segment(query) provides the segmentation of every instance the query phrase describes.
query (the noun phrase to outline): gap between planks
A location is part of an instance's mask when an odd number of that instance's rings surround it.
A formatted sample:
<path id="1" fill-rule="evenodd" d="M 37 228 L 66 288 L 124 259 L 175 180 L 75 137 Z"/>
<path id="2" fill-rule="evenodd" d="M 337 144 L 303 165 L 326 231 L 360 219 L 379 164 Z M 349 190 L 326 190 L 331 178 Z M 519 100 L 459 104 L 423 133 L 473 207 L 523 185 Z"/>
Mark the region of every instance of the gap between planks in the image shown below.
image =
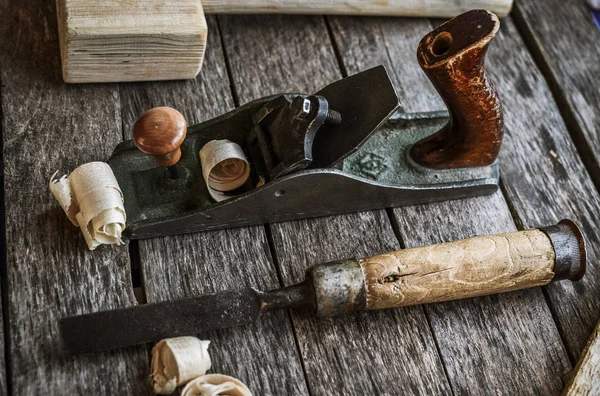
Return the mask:
<path id="1" fill-rule="evenodd" d="M 6 236 L 5 209 L 5 198 L 4 189 L 2 187 L 0 203 L 0 213 L 2 222 L 0 225 L 0 236 L 2 241 L 2 245 L 0 249 L 0 294 L 2 311 L 1 315 L 2 323 L 0 330 L 2 334 L 0 341 L 3 345 L 0 349 L 2 355 L 0 358 L 4 363 L 4 370 L 0 374 L 0 395 L 7 395 L 12 394 L 12 383 L 11 379 L 12 375 L 11 367 L 10 354 L 6 352 L 10 350 L 10 332 L 9 319 L 8 298 L 7 275 L 6 244 L 7 240 Z M 4 186 L 4 147 L 3 132 L 4 119 L 2 101 L 2 92 L 3 88 L 2 81 L 2 75 L 0 72 L 0 173 L 0 181 L 2 186 Z"/>
<path id="2" fill-rule="evenodd" d="M 533 32 L 525 20 L 524 14 L 519 3 L 515 1 L 515 5 L 511 15 L 516 27 L 535 63 L 545 80 L 551 92 L 558 109 L 565 123 L 567 130 L 588 173 L 588 174 L 595 186 L 596 190 L 600 192 L 600 164 L 596 161 L 593 148 L 585 135 L 583 128 L 575 116 L 573 107 L 569 104 L 569 100 L 563 90 L 557 78 L 552 71 L 549 63 L 543 54 L 543 49 L 541 44 L 537 41 Z"/>
<path id="3" fill-rule="evenodd" d="M 323 37 L 326 33 L 326 27 L 322 17 L 297 17 L 293 19 L 297 23 L 285 37 L 280 36 L 275 29 L 279 29 L 291 23 L 291 18 L 279 17 L 272 17 L 274 25 L 264 29 L 265 37 L 256 48 L 250 40 L 243 40 L 241 51 L 245 50 L 254 55 L 254 59 L 246 54 L 235 53 L 229 54 L 232 67 L 236 72 L 233 77 L 239 89 L 240 97 L 245 101 L 276 91 L 289 91 L 291 76 L 296 83 L 295 88 L 304 91 L 310 91 L 315 90 L 341 77 L 339 66 L 335 61 L 330 42 Z M 358 345 L 342 346 L 334 351 L 328 348 L 334 348 L 325 341 L 320 342 L 313 337 L 320 333 L 318 328 L 331 328 L 331 333 L 325 333 L 334 337 L 346 335 L 345 331 L 354 334 L 360 329 L 371 323 L 374 328 L 378 325 L 383 328 L 387 324 L 396 326 L 402 313 L 386 312 L 373 313 L 342 318 L 335 320 L 320 320 L 310 319 L 300 313 L 293 312 L 292 316 L 294 320 L 294 330 L 299 334 L 299 322 L 302 327 L 305 342 L 310 343 L 303 347 L 302 351 L 311 355 L 315 351 L 318 355 L 310 356 L 304 361 L 311 370 L 312 377 L 307 380 L 314 385 L 313 393 L 320 394 L 330 385 L 319 384 L 324 373 L 320 368 L 328 369 L 336 377 L 341 375 L 343 380 L 350 380 L 350 372 L 346 371 L 343 372 L 345 364 L 350 363 L 351 358 L 347 361 L 338 361 L 341 356 L 352 351 Z M 396 238 L 392 236 L 392 231 L 388 221 L 381 216 L 381 210 L 363 215 L 368 217 L 368 224 L 386 228 L 386 233 L 389 228 L 389 237 L 384 238 L 379 230 L 374 237 L 375 245 L 368 248 L 361 245 L 359 249 L 362 254 L 375 253 L 375 249 L 391 249 L 397 246 Z M 257 73 L 262 73 L 263 69 L 257 68 L 255 58 L 260 59 L 271 53 L 270 48 L 281 40 L 292 43 L 283 47 L 277 47 L 278 52 L 274 54 L 272 58 L 267 60 L 265 68 L 276 67 L 273 82 L 265 87 L 269 92 L 262 91 L 262 85 L 248 86 L 243 76 L 253 76 Z M 233 27 L 247 23 L 246 29 L 257 23 L 257 19 L 250 17 L 225 17 L 222 22 L 222 33 L 226 41 L 226 30 L 230 35 L 230 40 L 240 39 L 239 32 Z M 296 243 L 301 242 L 290 228 L 298 225 L 299 222 L 288 222 L 274 225 L 278 239 L 289 235 Z M 403 310 L 403 318 L 412 320 L 406 322 L 407 328 L 416 324 L 419 309 Z M 313 219 L 305 221 L 307 225 L 316 226 L 315 232 L 322 232 L 324 225 L 327 221 L 322 219 Z M 355 219 L 360 218 L 361 214 L 351 214 L 346 216 L 337 216 L 334 224 L 340 221 L 347 225 L 350 218 Z M 432 357 L 435 350 L 433 343 L 426 342 L 427 350 L 422 356 Z M 308 50 L 304 43 L 316 38 L 319 37 L 318 44 L 314 49 Z M 287 269 L 295 266 L 298 271 L 303 272 L 299 267 L 304 267 L 303 258 L 292 257 L 301 261 L 294 265 L 282 266 Z M 342 234 L 335 242 L 339 242 L 343 245 L 352 244 L 349 238 L 344 239 Z M 309 239 L 315 236 L 310 234 L 309 228 L 305 228 L 300 234 Z M 436 378 L 447 384 L 442 369 Z M 430 386 L 428 380 L 418 385 L 413 381 L 412 386 Z M 329 257 L 329 259 L 340 258 L 338 253 L 331 251 L 325 252 L 338 257 Z M 311 260 L 324 261 L 323 255 L 314 258 L 311 252 Z M 384 382 L 372 385 L 373 378 L 369 384 L 360 386 L 384 386 Z M 426 373 L 422 375 L 434 375 L 432 370 L 422 367 Z M 346 251 L 340 254 L 347 254 L 352 251 L 350 246 L 345 246 Z M 423 333 L 427 333 L 427 325 L 423 322 Z M 240 43 L 231 44 L 227 41 L 225 46 L 240 45 Z M 330 358 L 324 367 L 323 358 L 327 359 L 327 356 Z M 398 363 L 394 370 L 398 370 L 403 363 Z M 353 235 L 353 239 L 361 234 L 349 232 Z M 306 249 L 313 251 L 324 246 Z M 343 383 L 339 382 L 334 386 L 342 387 Z M 436 360 L 434 365 L 441 364 L 441 360 Z M 367 342 L 359 337 L 358 341 L 363 343 Z M 330 238 L 334 238 L 334 230 L 329 230 L 332 231 Z M 320 349 L 317 353 L 314 348 L 327 348 Z M 298 279 L 290 280 L 288 275 L 288 283 Z M 391 331 L 389 335 L 398 336 Z M 335 332 L 332 326 L 337 325 Z M 348 326 L 340 325 L 347 322 Z M 315 372 L 318 365 L 319 373 Z M 377 318 L 383 321 L 372 320 Z M 382 333 L 380 328 L 377 334 Z M 322 353 L 329 354 L 324 357 Z M 330 378 L 326 382 L 332 382 Z M 380 219 L 386 223 L 379 222 Z M 323 240 L 322 236 L 317 238 Z M 369 252 L 364 253 L 363 249 Z M 376 337 L 374 332 L 372 337 Z M 301 243 L 309 243 L 305 241 Z M 390 369 L 390 373 L 394 371 Z"/>
<path id="4" fill-rule="evenodd" d="M 425 307 L 425 310 L 428 314 L 430 320 L 432 320 L 432 315 L 435 316 L 437 312 L 441 312 L 448 309 L 453 310 L 457 313 L 464 312 L 468 312 L 475 313 L 481 311 L 482 315 L 485 312 L 489 320 L 493 320 L 495 317 L 493 313 L 489 312 L 489 308 L 496 306 L 497 307 L 501 307 L 507 311 L 504 313 L 510 313 L 509 309 L 513 307 L 517 309 L 523 308 L 523 302 L 517 303 L 519 299 L 518 296 L 527 297 L 536 300 L 530 300 L 540 304 L 539 308 L 542 311 L 547 310 L 544 314 L 548 321 L 544 324 L 548 326 L 550 334 L 551 332 L 556 331 L 553 335 L 556 342 L 554 346 L 547 351 L 547 356 L 556 354 L 560 356 L 560 351 L 564 348 L 564 344 L 560 338 L 559 334 L 556 330 L 555 322 L 551 319 L 552 315 L 550 311 L 546 309 L 548 308 L 540 289 L 535 291 L 525 292 L 517 294 L 512 294 L 504 296 L 485 298 L 485 300 L 477 300 L 467 301 L 463 303 L 448 303 L 429 306 Z M 382 59 L 386 56 L 370 54 L 372 56 L 366 56 L 357 54 L 352 55 L 360 62 L 364 62 L 367 58 L 367 63 L 371 63 L 373 59 L 388 64 L 391 60 L 392 65 L 400 65 L 393 60 L 400 59 L 399 56 L 405 57 L 405 53 L 399 53 L 398 48 L 388 47 L 385 37 L 382 37 L 381 40 L 374 44 L 366 37 L 368 35 L 363 32 L 361 35 L 360 41 L 350 41 L 351 44 L 347 44 L 345 46 L 352 45 L 355 47 L 362 45 L 368 45 L 372 46 L 376 45 L 380 47 L 379 49 L 383 54 L 383 50 L 381 47 L 385 45 L 385 47 L 388 51 L 388 59 Z M 408 82 L 409 85 L 397 87 L 399 94 L 409 99 L 415 96 L 412 92 L 416 89 L 417 95 L 423 96 L 424 100 L 421 100 L 420 106 L 424 106 L 426 102 L 428 105 L 435 97 L 431 96 L 427 97 L 428 93 L 425 87 L 418 84 L 415 84 L 411 81 L 418 80 L 421 76 L 414 75 L 410 69 L 399 71 L 398 76 L 403 76 L 404 78 L 402 82 Z M 479 233 L 492 231 L 496 232 L 503 231 L 507 231 L 507 229 L 502 230 L 496 229 L 490 229 L 501 227 L 514 227 L 514 223 L 513 214 L 506 210 L 505 215 L 503 216 L 504 223 L 500 222 L 499 224 L 497 219 L 488 219 L 493 222 L 491 227 L 488 227 L 484 230 L 482 225 L 476 222 L 472 225 L 477 228 Z M 449 203 L 447 204 L 441 204 L 433 205 L 429 207 L 423 205 L 423 210 L 424 220 L 427 220 L 425 214 L 431 210 L 431 214 L 433 217 L 436 207 L 449 209 L 450 208 L 457 208 L 456 203 Z M 547 375 L 563 369 L 563 363 L 568 365 L 569 363 L 565 353 L 563 361 L 561 357 L 556 359 L 557 368 L 553 368 L 552 371 L 547 371 Z M 386 27 L 388 36 L 391 32 L 394 34 L 403 35 L 400 29 L 392 28 L 388 27 L 391 22 L 395 26 L 395 22 L 386 21 L 385 19 L 382 19 L 381 25 Z M 454 350 L 452 343 L 445 342 L 444 346 L 446 354 L 441 357 L 447 356 L 451 359 L 453 357 L 452 353 L 456 352 L 460 352 L 460 350 Z M 510 44 L 509 49 L 515 50 L 515 46 L 519 42 L 507 40 L 507 36 L 510 32 L 506 31 L 500 36 L 500 42 L 509 42 Z M 510 114 L 512 121 L 517 120 L 521 123 L 523 119 L 521 115 L 517 112 L 515 112 L 514 104 L 511 104 L 512 108 L 509 114 Z M 479 202 L 479 204 L 484 204 L 488 201 L 488 206 L 492 199 L 478 199 L 476 200 L 463 201 L 465 203 L 469 202 L 474 203 Z M 423 109 L 414 106 L 414 103 L 407 102 L 409 112 L 410 111 L 422 111 Z M 414 212 L 415 208 L 407 208 L 403 209 L 402 208 L 394 210 L 397 213 L 404 213 L 412 211 Z M 555 380 L 552 385 L 554 392 L 561 385 Z M 415 245 L 415 234 L 409 234 L 409 240 L 412 240 L 411 245 Z M 338 37 L 349 41 L 350 39 L 344 39 L 346 32 L 342 31 L 338 33 Z M 473 370 L 483 376 L 488 374 L 476 368 Z M 504 328 L 507 336 L 511 332 L 509 328 L 503 327 L 501 325 L 500 330 Z M 453 236 L 464 237 L 465 233 L 469 233 L 469 229 L 465 229 L 462 233 L 463 235 L 455 235 Z M 438 313 L 437 326 L 438 330 L 443 327 L 440 322 Z M 411 225 L 404 224 L 404 231 L 412 229 Z M 349 23 L 349 19 L 344 19 L 340 18 L 339 20 L 347 24 Z M 448 232 L 443 232 L 443 238 L 449 238 Z M 527 323 L 531 326 L 534 326 L 533 322 L 527 320 L 523 323 Z M 461 380 L 454 377 L 454 383 L 461 383 Z M 511 80 L 512 76 L 507 74 L 505 78 Z M 507 316 L 497 316 L 502 319 L 506 320 Z M 394 74 L 394 67 L 390 70 L 390 74 Z M 499 205 L 501 199 L 495 198 L 495 199 Z M 476 207 L 472 207 L 473 213 L 477 211 Z M 407 51 L 406 46 L 402 47 L 402 51 Z M 438 24 L 440 20 L 434 20 L 433 23 Z M 496 72 L 499 68 L 492 65 Z M 352 51 L 346 49 L 346 53 L 352 53 Z M 411 220 L 414 221 L 421 217 L 412 218 Z M 463 221 L 469 220 L 468 215 Z M 416 234 L 420 233 L 417 226 Z M 390 55 L 395 53 L 395 58 Z M 407 87 L 413 91 L 407 91 Z M 414 22 L 409 22 L 403 21 L 408 24 Z M 511 25 L 509 20 L 507 26 Z M 509 345 L 514 345 L 510 342 L 508 342 Z M 448 368 L 448 365 L 444 365 L 445 368 Z M 373 34 L 378 33 L 373 30 Z M 462 307 L 457 310 L 456 307 Z M 538 386 L 544 386 L 539 383 Z M 352 20 L 350 20 L 350 24 L 352 24 Z M 424 230 L 424 234 L 428 233 Z M 434 231 L 433 235 L 437 235 Z M 482 341 L 483 345 L 487 345 Z M 407 50 L 412 51 L 412 48 Z M 482 222 L 485 223 L 485 218 Z M 542 356 L 541 353 L 538 358 Z M 354 73 L 357 70 L 353 70 Z M 418 241 L 422 243 L 424 241 Z M 425 242 L 431 242 L 430 240 Z M 472 307 L 468 309 L 467 307 Z"/>
<path id="5" fill-rule="evenodd" d="M 558 317 L 546 288 L 541 287 L 545 302 L 549 309 L 556 328 L 567 353 L 571 366 L 574 367 L 576 363 L 575 359 L 569 351 L 567 347 L 566 337 L 560 325 Z M 518 230 L 522 230 L 526 229 L 523 224 L 510 198 L 510 196 L 501 177 L 500 180 L 500 191 L 504 198 L 512 218 Z"/>
<path id="6" fill-rule="evenodd" d="M 398 220 L 394 214 L 393 208 L 386 208 L 385 210 L 389 222 L 390 222 L 393 232 L 399 243 L 400 249 L 405 249 L 406 245 L 404 241 Z M 441 360 L 443 361 L 442 355 L 443 356 L 437 334 L 434 330 L 431 320 L 426 310 L 421 305 L 421 308 L 425 317 L 429 330 L 432 335 L 437 353 Z M 451 384 L 452 380 L 449 373 L 445 363 L 442 365 L 445 377 L 448 383 Z M 452 395 L 455 395 L 455 391 L 453 387 L 450 387 L 450 391 Z"/>

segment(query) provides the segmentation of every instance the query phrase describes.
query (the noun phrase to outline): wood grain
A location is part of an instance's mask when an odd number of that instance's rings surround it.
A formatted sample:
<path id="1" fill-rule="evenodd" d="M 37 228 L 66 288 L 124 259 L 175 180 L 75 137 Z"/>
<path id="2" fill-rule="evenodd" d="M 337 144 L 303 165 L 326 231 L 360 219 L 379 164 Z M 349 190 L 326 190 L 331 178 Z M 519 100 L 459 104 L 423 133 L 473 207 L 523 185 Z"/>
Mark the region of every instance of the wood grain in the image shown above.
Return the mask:
<path id="1" fill-rule="evenodd" d="M 2 122 L 5 176 L 7 293 L 10 366 L 12 392 L 19 395 L 36 394 L 110 394 L 147 395 L 150 391 L 148 380 L 148 357 L 145 347 L 136 347 L 116 352 L 74 357 L 61 355 L 57 322 L 61 317 L 134 304 L 127 248 L 102 248 L 92 253 L 86 250 L 80 231 L 71 224 L 48 190 L 47 183 L 54 170 L 67 171 L 82 163 L 106 157 L 121 138 L 118 94 L 114 87 L 65 86 L 60 79 L 60 65 L 55 10 L 52 2 L 34 1 L 23 3 L 0 1 L 0 64 L 2 87 Z"/>
<path id="2" fill-rule="evenodd" d="M 555 252 L 549 238 L 540 230 L 525 231 L 477 237 L 422 247 L 418 247 L 382 254 L 358 260 L 365 275 L 367 294 L 366 299 L 367 309 L 382 309 L 474 297 L 517 290 L 525 288 L 545 285 L 551 281 L 554 275 Z"/>
<path id="3" fill-rule="evenodd" d="M 72 83 L 165 80 L 195 78 L 201 67 L 207 40 L 207 25 L 200 1 L 194 0 L 136 0 L 91 2 L 84 0 L 56 0 L 62 67 L 64 81 Z"/>
<path id="4" fill-rule="evenodd" d="M 450 113 L 450 118 L 445 126 L 436 133 L 421 140 L 412 147 L 410 154 L 415 161 L 423 166 L 440 169 L 475 167 L 491 165 L 497 158 L 501 145 L 504 131 L 502 106 L 496 89 L 492 81 L 486 76 L 484 64 L 487 50 L 498 30 L 500 22 L 496 16 L 484 10 L 473 10 L 450 20 L 426 35 L 421 41 L 417 49 L 417 57 L 420 65 L 446 104 Z"/>
<path id="5" fill-rule="evenodd" d="M 597 226 L 600 222 L 600 197 L 583 165 L 571 140 L 548 87 L 519 36 L 513 22 L 505 20 L 495 46 L 489 51 L 490 78 L 495 80 L 505 108 L 511 108 L 511 115 L 505 117 L 506 132 L 504 147 L 500 155 L 504 185 L 511 202 L 511 207 L 522 228 L 528 228 L 555 223 L 562 218 L 570 218 L 582 226 L 582 231 L 587 239 L 589 267 L 583 279 L 577 283 L 565 282 L 550 283 L 547 289 L 553 311 L 571 357 L 576 360 L 583 349 L 595 325 L 600 319 L 600 269 L 597 264 L 600 253 L 600 236 Z"/>
<path id="6" fill-rule="evenodd" d="M 312 0 L 308 1 L 292 0 L 279 1 L 271 0 L 203 0 L 202 4 L 206 13 L 234 14 L 267 13 L 308 14 L 336 14 L 359 15 L 378 15 L 436 17 L 453 17 L 463 12 L 477 8 L 487 9 L 501 16 L 507 16 L 511 9 L 514 0 L 462 0 L 449 3 L 436 0 L 389 0 L 385 1 L 375 0 Z"/>
<path id="7" fill-rule="evenodd" d="M 592 334 L 576 366 L 571 378 L 567 384 L 562 394 L 564 396 L 590 396 L 600 394 L 600 322 Z"/>
<path id="8" fill-rule="evenodd" d="M 6 362 L 8 361 L 7 356 L 7 347 L 5 344 L 5 333 L 4 328 L 6 320 L 4 310 L 0 316 L 0 360 L 0 396 L 4 396 L 8 395 L 7 377 Z M 2 283 L 2 291 L 6 291 L 8 287 L 3 278 Z M 0 132 L 2 127 L 0 124 Z M 0 97 L 0 104 L 1 102 L 1 95 Z M 4 303 L 1 299 L 0 302 Z M 0 83 L 1 85 L 1 78 Z"/>
<path id="9" fill-rule="evenodd" d="M 181 157 L 181 152 L 180 147 L 184 140 L 187 134 L 187 127 L 186 120 L 180 112 L 170 107 L 163 107 L 156 107 L 145 112 L 137 119 L 132 129 L 132 138 L 139 149 L 145 153 L 154 156 L 158 164 L 162 166 L 171 166 L 177 163 Z"/>
<path id="10" fill-rule="evenodd" d="M 323 319 L 318 319 L 307 313 L 294 311 L 292 315 L 309 383 L 311 393 L 317 395 L 343 394 L 348 395 L 365 395 L 370 394 L 395 395 L 399 384 L 404 395 L 439 394 L 450 395 L 451 391 L 421 306 L 384 311 L 374 311 Z M 338 259 L 353 258 L 399 248 L 384 210 L 350 215 L 282 223 L 273 225 L 273 239 L 285 284 L 297 283 L 303 279 L 305 269 L 314 264 Z"/>
<path id="11" fill-rule="evenodd" d="M 585 3 L 577 0 L 548 0 L 542 8 L 535 0 L 523 0 L 515 9 L 515 19 L 537 63 L 541 67 L 557 101 L 563 116 L 571 133 L 596 185 L 600 187 L 600 113 L 597 109 L 600 105 L 600 83 L 597 78 L 600 73 L 600 46 L 600 31 L 596 26 L 589 10 Z"/>
<path id="12" fill-rule="evenodd" d="M 249 286 L 264 290 L 280 287 L 263 227 L 258 226 L 239 229 L 234 229 L 139 241 L 141 266 L 147 302 L 155 302 Z M 201 334 L 199 338 L 211 340 L 209 351 L 212 359 L 211 372 L 232 375 L 247 384 L 255 395 L 273 395 L 286 394 L 301 395 L 307 393 L 300 357 L 297 351 L 289 317 L 285 311 L 263 317 L 256 325 Z M 124 129 L 129 139 L 134 122 L 138 116 L 149 108 L 167 105 L 182 111 L 189 125 L 212 118 L 232 109 L 233 103 L 225 62 L 221 48 L 216 18 L 209 16 L 210 27 L 209 44 L 204 67 L 197 79 L 188 81 L 153 83 L 139 83 L 119 86 L 122 103 Z"/>
<path id="13" fill-rule="evenodd" d="M 424 306 L 454 394 L 558 394 L 562 388 L 561 377 L 571 369 L 568 359 L 541 290 L 536 289 L 494 296 Z M 432 24 L 424 20 L 398 20 L 390 18 L 367 19 L 343 17 L 329 19 L 344 64 L 350 73 L 382 63 L 389 67 L 404 110 L 411 112 L 442 110 L 445 106 L 419 67 L 414 53 L 421 38 L 432 29 Z M 479 235 L 492 234 L 516 230 L 507 206 L 500 192 L 491 196 L 393 209 L 398 231 L 407 247 L 419 246 Z M 513 105 L 506 109 L 507 116 L 512 120 L 517 109 Z M 488 72 L 495 65 L 487 59 Z M 490 51 L 494 51 L 497 39 L 491 45 Z"/>
<path id="14" fill-rule="evenodd" d="M 316 319 L 302 312 L 291 313 L 311 395 L 329 395 L 333 394 L 356 395 L 375 394 L 388 395 L 397 394 L 400 388 L 403 394 L 451 394 L 443 369 L 421 307 L 382 312 L 372 312 L 328 319 Z M 226 50 L 232 70 L 233 82 L 241 103 L 266 95 L 281 92 L 312 92 L 339 78 L 340 74 L 330 43 L 322 38 L 328 35 L 322 18 L 271 16 L 265 24 L 265 17 L 242 16 L 230 17 L 219 16 Z M 350 215 L 273 224 L 270 228 L 283 283 L 287 285 L 304 280 L 304 270 L 311 265 L 330 260 L 369 255 L 399 248 L 384 210 Z M 251 30 L 260 40 L 247 34 Z"/>

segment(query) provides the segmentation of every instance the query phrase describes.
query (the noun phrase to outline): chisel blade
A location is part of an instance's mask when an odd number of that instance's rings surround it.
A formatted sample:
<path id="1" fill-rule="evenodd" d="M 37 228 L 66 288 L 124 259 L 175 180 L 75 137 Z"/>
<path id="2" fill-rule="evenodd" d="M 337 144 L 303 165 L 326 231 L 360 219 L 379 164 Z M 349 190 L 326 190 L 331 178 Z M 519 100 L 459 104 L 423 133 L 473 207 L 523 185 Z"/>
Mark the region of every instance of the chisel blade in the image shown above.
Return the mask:
<path id="1" fill-rule="evenodd" d="M 201 332 L 253 323 L 261 315 L 261 293 L 253 289 L 245 289 L 158 303 L 134 306 L 115 310 L 94 313 L 60 319 L 59 328 L 64 349 L 71 353 L 86 353 L 113 349 L 160 340 L 164 338 L 196 334 Z"/>

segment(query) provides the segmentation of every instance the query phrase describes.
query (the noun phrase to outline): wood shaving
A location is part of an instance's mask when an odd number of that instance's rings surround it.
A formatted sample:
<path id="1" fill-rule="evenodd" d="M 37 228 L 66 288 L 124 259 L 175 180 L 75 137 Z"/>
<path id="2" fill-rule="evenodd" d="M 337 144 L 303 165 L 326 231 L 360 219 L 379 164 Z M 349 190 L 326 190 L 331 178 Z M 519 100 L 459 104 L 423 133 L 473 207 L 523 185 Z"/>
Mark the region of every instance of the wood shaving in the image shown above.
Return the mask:
<path id="1" fill-rule="evenodd" d="M 194 337 L 178 337 L 162 340 L 152 349 L 152 378 L 154 391 L 158 394 L 171 394 L 177 387 L 185 384 L 193 379 L 204 375 L 211 366 L 211 360 L 208 351 L 208 347 L 211 341 L 204 341 Z"/>
<path id="2" fill-rule="evenodd" d="M 252 396 L 252 394 L 246 385 L 245 385 L 240 381 L 232 377 L 220 374 L 208 374 L 195 379 L 187 384 L 183 390 L 181 396 Z"/>
<path id="3" fill-rule="evenodd" d="M 217 202 L 225 200 L 235 196 L 227 193 L 244 185 L 250 176 L 250 166 L 241 147 L 237 144 L 228 140 L 225 139 L 221 140 L 213 140 L 205 144 L 202 148 L 199 153 L 203 176 L 205 182 L 212 198 Z"/>
<path id="4" fill-rule="evenodd" d="M 80 166 L 68 176 L 57 177 L 58 171 L 51 177 L 49 188 L 73 224 L 81 228 L 83 234 L 89 249 L 93 250 L 101 244 L 123 244 L 122 233 L 126 225 L 126 215 L 123 200 L 123 195 L 121 190 L 110 166 L 103 162 L 92 162 Z"/>

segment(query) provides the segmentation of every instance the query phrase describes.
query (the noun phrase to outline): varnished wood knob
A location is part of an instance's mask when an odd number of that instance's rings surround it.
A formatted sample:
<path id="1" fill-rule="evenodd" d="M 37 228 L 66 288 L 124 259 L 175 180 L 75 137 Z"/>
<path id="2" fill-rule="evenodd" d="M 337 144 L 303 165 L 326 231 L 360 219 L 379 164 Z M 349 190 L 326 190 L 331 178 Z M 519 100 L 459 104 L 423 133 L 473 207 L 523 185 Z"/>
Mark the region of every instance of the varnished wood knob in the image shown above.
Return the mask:
<path id="1" fill-rule="evenodd" d="M 187 131 L 187 124 L 182 114 L 173 108 L 167 107 L 156 107 L 145 112 L 135 123 L 133 129 L 133 139 L 137 147 L 144 153 L 154 156 L 158 164 L 162 166 L 171 166 L 177 163 L 181 157 L 181 152 L 180 147 L 186 137 Z"/>

